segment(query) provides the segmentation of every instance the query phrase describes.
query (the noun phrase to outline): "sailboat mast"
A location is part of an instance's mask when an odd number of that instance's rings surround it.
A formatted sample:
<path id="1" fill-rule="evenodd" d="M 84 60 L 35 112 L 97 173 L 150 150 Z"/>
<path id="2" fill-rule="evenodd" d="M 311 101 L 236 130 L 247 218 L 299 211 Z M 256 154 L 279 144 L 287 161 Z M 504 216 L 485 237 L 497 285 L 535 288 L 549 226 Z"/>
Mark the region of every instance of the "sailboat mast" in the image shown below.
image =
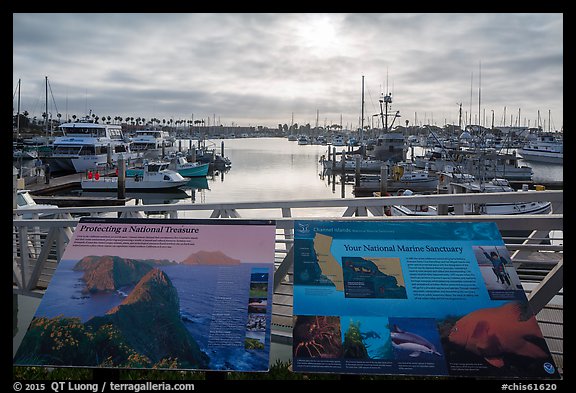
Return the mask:
<path id="1" fill-rule="evenodd" d="M 364 121 L 364 76 L 362 76 L 362 85 L 361 108 L 361 128 L 359 136 L 360 141 L 364 140 L 363 139 Z"/>
<path id="2" fill-rule="evenodd" d="M 45 77 L 45 126 L 46 138 L 48 138 L 48 80 L 46 75 Z"/>
<path id="3" fill-rule="evenodd" d="M 478 100 L 478 121 L 479 125 L 482 125 L 482 122 L 480 121 L 481 117 L 481 62 L 479 62 L 479 81 Z"/>
<path id="4" fill-rule="evenodd" d="M 18 82 L 18 93 L 17 112 L 17 137 L 19 140 L 20 136 L 20 99 L 21 83 L 21 79 L 19 79 Z"/>

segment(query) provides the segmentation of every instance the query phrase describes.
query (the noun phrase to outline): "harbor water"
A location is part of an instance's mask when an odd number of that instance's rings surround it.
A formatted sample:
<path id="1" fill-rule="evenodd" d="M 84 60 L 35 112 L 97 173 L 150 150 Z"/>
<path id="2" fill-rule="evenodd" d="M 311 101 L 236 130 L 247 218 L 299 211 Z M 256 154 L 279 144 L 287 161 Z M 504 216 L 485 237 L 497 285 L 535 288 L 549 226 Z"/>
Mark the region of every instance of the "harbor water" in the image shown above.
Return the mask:
<path id="1" fill-rule="evenodd" d="M 182 187 L 186 194 L 175 192 L 159 195 L 148 194 L 143 196 L 143 203 L 156 203 L 160 200 L 172 203 L 219 203 L 319 199 L 354 198 L 354 182 L 348 182 L 342 186 L 339 175 L 334 177 L 323 174 L 323 167 L 320 161 L 322 156 L 328 157 L 328 150 L 333 148 L 329 145 L 302 145 L 284 138 L 269 138 L 241 138 L 210 141 L 206 144 L 212 146 L 219 155 L 224 145 L 223 155 L 231 160 L 232 166 L 225 170 L 217 170 L 207 176 L 206 181 L 195 178 L 186 186 Z M 531 167 L 534 173 L 533 178 L 534 184 L 563 181 L 563 165 L 538 163 L 519 160 L 519 164 Z M 33 161 L 23 161 L 22 168 L 33 168 Z M 182 140 L 180 144 L 183 151 L 190 145 L 190 141 Z M 423 148 L 414 147 L 414 155 L 423 155 Z M 66 194 L 82 195 L 82 190 L 70 190 Z M 347 147 L 336 147 L 338 154 Z M 90 196 L 106 194 L 91 192 Z M 411 148 L 407 153 L 410 159 Z M 17 168 L 19 163 L 13 162 Z"/>

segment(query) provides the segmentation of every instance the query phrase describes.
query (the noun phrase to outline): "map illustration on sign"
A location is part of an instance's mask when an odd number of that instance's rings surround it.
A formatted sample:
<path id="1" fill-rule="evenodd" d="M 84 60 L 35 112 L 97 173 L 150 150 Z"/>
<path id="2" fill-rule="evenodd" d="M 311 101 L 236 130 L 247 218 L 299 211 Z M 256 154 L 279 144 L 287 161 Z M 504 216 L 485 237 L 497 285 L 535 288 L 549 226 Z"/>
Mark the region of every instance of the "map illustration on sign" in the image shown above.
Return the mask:
<path id="1" fill-rule="evenodd" d="M 437 222 L 317 221 L 304 220 L 295 222 L 294 276 L 293 370 L 297 372 L 334 372 L 338 373 L 545 378 L 559 378 L 558 371 L 495 223 Z"/>
<path id="2" fill-rule="evenodd" d="M 151 368 L 211 370 L 265 371 L 269 368 L 271 306 L 275 229 L 275 222 L 260 220 L 213 220 L 113 219 L 81 218 L 53 277 L 13 360 L 13 365 L 32 365 L 125 368 Z"/>

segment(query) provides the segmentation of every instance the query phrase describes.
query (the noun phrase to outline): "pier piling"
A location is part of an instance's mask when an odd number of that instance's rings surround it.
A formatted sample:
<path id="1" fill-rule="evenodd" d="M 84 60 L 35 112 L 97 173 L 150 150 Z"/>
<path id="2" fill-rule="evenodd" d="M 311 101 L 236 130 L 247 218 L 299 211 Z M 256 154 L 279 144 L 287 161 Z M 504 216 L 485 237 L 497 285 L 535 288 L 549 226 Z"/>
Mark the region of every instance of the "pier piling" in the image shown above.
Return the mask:
<path id="1" fill-rule="evenodd" d="M 125 199 L 125 180 L 126 166 L 124 158 L 120 156 L 117 161 L 118 169 L 118 180 L 117 199 L 121 200 Z"/>

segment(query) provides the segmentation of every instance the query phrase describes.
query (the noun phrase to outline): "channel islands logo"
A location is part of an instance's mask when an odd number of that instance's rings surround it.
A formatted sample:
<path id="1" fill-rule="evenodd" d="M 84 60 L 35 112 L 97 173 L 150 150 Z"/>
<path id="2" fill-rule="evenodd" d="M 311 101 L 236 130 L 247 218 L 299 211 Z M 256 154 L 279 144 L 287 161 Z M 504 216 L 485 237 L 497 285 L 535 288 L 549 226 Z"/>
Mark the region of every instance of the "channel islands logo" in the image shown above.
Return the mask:
<path id="1" fill-rule="evenodd" d="M 309 225 L 310 224 L 306 224 L 298 223 L 298 226 L 297 231 L 300 233 L 308 233 L 310 232 Z"/>

